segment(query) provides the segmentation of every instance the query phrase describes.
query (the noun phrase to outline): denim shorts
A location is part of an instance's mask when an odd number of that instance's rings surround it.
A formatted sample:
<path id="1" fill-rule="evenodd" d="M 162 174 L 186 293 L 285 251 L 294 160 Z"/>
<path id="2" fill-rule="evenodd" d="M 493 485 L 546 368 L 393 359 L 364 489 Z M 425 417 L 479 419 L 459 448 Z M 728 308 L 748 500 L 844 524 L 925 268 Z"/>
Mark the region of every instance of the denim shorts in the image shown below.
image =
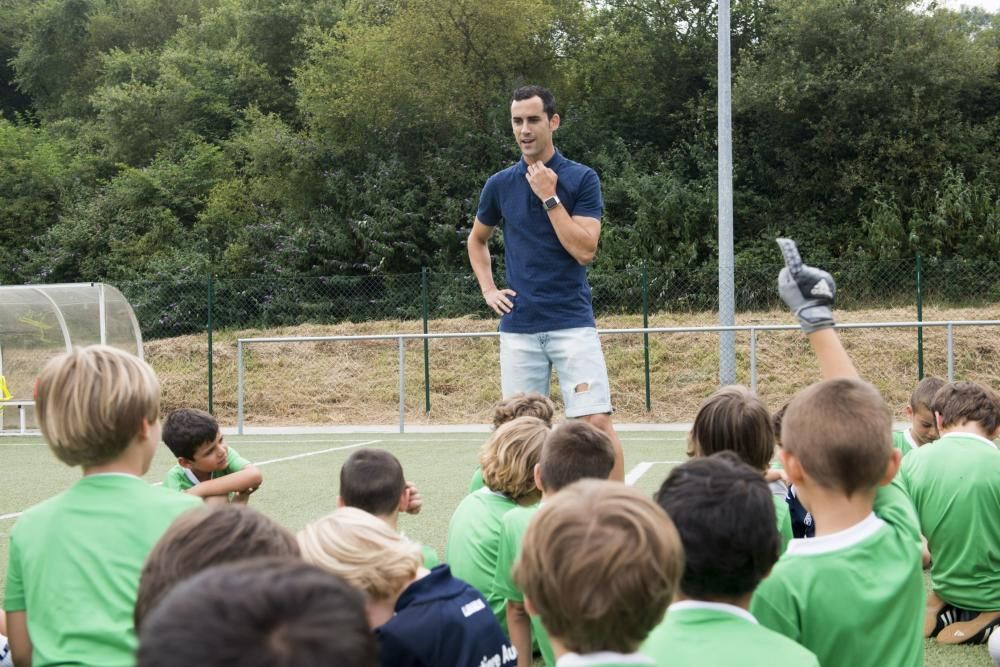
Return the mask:
<path id="1" fill-rule="evenodd" d="M 567 417 L 574 418 L 593 414 L 612 413 L 608 376 L 597 330 L 591 326 L 528 334 L 500 332 L 500 358 L 502 393 L 505 398 L 519 392 L 538 392 L 548 396 L 552 367 L 556 370 Z"/>

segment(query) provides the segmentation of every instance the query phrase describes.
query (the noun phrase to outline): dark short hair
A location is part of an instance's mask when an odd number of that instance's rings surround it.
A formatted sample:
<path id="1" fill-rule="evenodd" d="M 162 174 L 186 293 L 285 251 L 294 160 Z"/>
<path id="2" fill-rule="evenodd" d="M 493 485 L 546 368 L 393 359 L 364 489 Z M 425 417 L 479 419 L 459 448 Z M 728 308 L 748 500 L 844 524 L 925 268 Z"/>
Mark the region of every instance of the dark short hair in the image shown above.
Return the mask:
<path id="1" fill-rule="evenodd" d="M 611 441 L 606 433 L 583 420 L 575 420 L 560 424 L 551 431 L 544 442 L 540 459 L 540 477 L 546 493 L 554 493 L 578 480 L 587 478 L 608 479 L 614 465 L 615 455 Z"/>
<path id="2" fill-rule="evenodd" d="M 294 535 L 270 518 L 246 506 L 238 504 L 197 508 L 179 516 L 158 541 L 148 556 L 141 574 L 134 612 L 134 627 L 140 628 L 145 618 L 167 592 L 178 583 L 211 566 L 262 556 L 299 556 L 300 550 Z"/>
<path id="3" fill-rule="evenodd" d="M 553 94 L 547 89 L 538 85 L 526 85 L 517 88 L 512 95 L 511 102 L 527 100 L 535 97 L 539 97 L 543 104 L 543 109 L 550 120 L 555 113 L 555 99 Z"/>
<path id="4" fill-rule="evenodd" d="M 346 506 L 354 507 L 378 516 L 390 515 L 398 508 L 401 496 L 405 488 L 405 480 L 402 467 L 397 458 L 386 450 L 362 448 L 353 452 L 343 464 L 340 471 L 340 496 Z"/>
<path id="5" fill-rule="evenodd" d="M 164 422 L 162 433 L 162 438 L 175 457 L 193 459 L 197 450 L 206 443 L 213 442 L 217 436 L 219 431 L 218 421 L 209 413 L 199 409 L 189 408 L 180 408 L 170 413 Z"/>
<path id="6" fill-rule="evenodd" d="M 771 417 L 766 407 L 755 393 L 739 384 L 721 387 L 701 404 L 694 420 L 690 434 L 690 455 L 709 456 L 720 451 L 734 451 L 743 460 L 760 471 L 767 470 L 774 455 L 775 442 Z"/>
<path id="7" fill-rule="evenodd" d="M 363 595 L 338 577 L 297 559 L 271 559 L 250 560 L 213 567 L 180 584 L 169 592 L 149 616 L 140 634 L 137 664 L 141 667 L 163 667 L 181 665 L 208 667 L 309 667 L 334 664 L 340 667 L 373 667 L 377 662 L 374 636 L 368 626 Z"/>
<path id="8" fill-rule="evenodd" d="M 922 379 L 918 384 L 911 396 L 910 401 L 910 406 L 913 411 L 923 407 L 931 411 L 931 406 L 934 398 L 938 391 L 947 384 L 945 380 L 933 376 L 929 376 Z"/>
<path id="9" fill-rule="evenodd" d="M 770 490 L 759 471 L 746 464 L 733 451 L 723 451 L 708 457 L 692 459 L 672 470 L 655 495 L 655 500 L 668 514 L 679 532 L 685 555 L 685 564 L 680 587 L 686 597 L 703 600 L 718 600 L 742 596 L 751 593 L 768 573 L 780 555 L 781 541 L 776 525 L 775 507 Z"/>
<path id="10" fill-rule="evenodd" d="M 782 425 L 786 411 L 788 407 L 788 403 L 786 402 L 777 410 L 773 413 L 771 418 L 772 422 L 772 428 L 776 442 L 780 443 L 781 439 Z"/>
<path id="11" fill-rule="evenodd" d="M 966 422 L 976 422 L 990 434 L 1000 427 L 1000 398 L 993 389 L 968 381 L 961 381 L 944 385 L 935 395 L 929 407 L 932 411 L 941 415 L 942 427 L 959 426 Z"/>

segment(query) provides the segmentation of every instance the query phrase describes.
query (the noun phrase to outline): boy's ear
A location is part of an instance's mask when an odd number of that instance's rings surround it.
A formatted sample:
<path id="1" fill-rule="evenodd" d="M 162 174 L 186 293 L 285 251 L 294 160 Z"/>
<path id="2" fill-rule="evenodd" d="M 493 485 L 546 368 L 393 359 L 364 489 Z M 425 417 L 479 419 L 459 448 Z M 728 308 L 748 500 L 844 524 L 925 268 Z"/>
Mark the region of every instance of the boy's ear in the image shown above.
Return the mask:
<path id="1" fill-rule="evenodd" d="M 410 504 L 411 496 L 412 491 L 410 486 L 406 485 L 400 496 L 399 502 L 397 508 L 399 511 L 404 512 L 408 509 Z"/>
<path id="2" fill-rule="evenodd" d="M 541 477 L 541 463 L 536 463 L 533 469 L 533 478 L 536 488 L 540 491 L 544 493 L 545 489 L 544 489 Z"/>
<path id="3" fill-rule="evenodd" d="M 879 484 L 881 486 L 885 486 L 892 482 L 899 469 L 902 458 L 902 453 L 893 446 L 891 455 L 884 475 Z"/>
<path id="4" fill-rule="evenodd" d="M 800 463 L 795 455 L 791 453 L 786 449 L 782 448 L 778 453 L 787 477 L 791 484 L 801 485 L 805 478 L 804 472 Z"/>
<path id="5" fill-rule="evenodd" d="M 345 502 L 342 497 L 338 493 L 337 500 L 337 508 L 343 508 L 347 506 Z"/>
<path id="6" fill-rule="evenodd" d="M 190 469 L 193 465 L 194 461 L 185 457 L 178 457 L 177 459 L 178 465 L 184 468 Z"/>
<path id="7" fill-rule="evenodd" d="M 905 410 L 908 419 L 912 420 L 913 416 L 913 410 L 911 405 L 907 404 Z"/>
<path id="8" fill-rule="evenodd" d="M 537 610 L 531 602 L 529 598 L 526 595 L 523 599 L 523 603 L 525 611 L 531 616 L 538 616 Z"/>

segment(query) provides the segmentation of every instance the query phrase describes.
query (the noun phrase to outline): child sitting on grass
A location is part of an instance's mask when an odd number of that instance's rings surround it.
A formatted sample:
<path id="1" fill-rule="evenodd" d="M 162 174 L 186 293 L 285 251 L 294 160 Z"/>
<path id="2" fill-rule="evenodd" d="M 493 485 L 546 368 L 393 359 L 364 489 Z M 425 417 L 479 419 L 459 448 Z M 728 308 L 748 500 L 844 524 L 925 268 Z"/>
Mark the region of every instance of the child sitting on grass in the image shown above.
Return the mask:
<path id="1" fill-rule="evenodd" d="M 134 612 L 135 631 L 141 631 L 144 619 L 172 587 L 214 565 L 260 557 L 299 557 L 299 548 L 294 536 L 287 530 L 266 516 L 243 505 L 202 506 L 179 517 L 162 536 L 151 551 L 142 570 Z"/>
<path id="2" fill-rule="evenodd" d="M 742 386 L 734 385 L 720 388 L 701 404 L 688 437 L 688 455 L 693 456 L 709 456 L 716 452 L 733 451 L 746 463 L 761 472 L 762 479 L 768 474 L 775 451 L 775 439 L 770 415 L 766 407 L 754 393 Z M 788 505 L 781 496 L 772 496 L 775 510 L 775 521 L 782 539 L 782 550 L 786 548 L 793 535 Z"/>
<path id="3" fill-rule="evenodd" d="M 1000 453 L 993 441 L 1000 435 L 1000 397 L 992 390 L 972 382 L 956 382 L 946 385 L 937 392 L 931 402 L 941 436 L 937 441 L 922 446 L 905 457 L 898 478 L 913 502 L 933 559 L 930 572 L 932 590 L 928 598 L 923 634 L 945 644 L 983 643 L 992 632 L 1000 632 L 1000 474 Z"/>
<path id="4" fill-rule="evenodd" d="M 536 417 L 545 422 L 547 426 L 551 427 L 555 412 L 555 405 L 550 398 L 537 392 L 522 393 L 513 395 L 497 403 L 494 408 L 493 421 L 494 430 L 513 419 L 524 416 Z M 480 464 L 475 471 L 469 485 L 469 494 L 483 487 L 482 468 Z"/>
<path id="5" fill-rule="evenodd" d="M 481 594 L 466 583 L 454 577 L 446 564 L 429 571 L 423 567 L 420 549 L 371 514 L 355 508 L 345 507 L 309 525 L 300 532 L 298 538 L 305 560 L 343 578 L 366 594 L 369 623 L 375 632 L 379 648 L 379 664 L 383 667 L 421 666 L 426 667 L 477 667 L 482 664 L 514 666 L 517 657 Z"/>
<path id="6" fill-rule="evenodd" d="M 652 660 L 635 652 L 650 631 L 661 621 L 683 573 L 683 551 L 677 532 L 664 511 L 645 495 L 617 481 L 581 480 L 561 490 L 534 515 L 525 534 L 521 554 L 514 568 L 514 582 L 523 593 L 526 611 L 539 617 L 551 642 L 558 667 L 617 667 L 627 665 L 655 665 Z"/>
<path id="7" fill-rule="evenodd" d="M 524 609 L 522 593 L 514 583 L 512 575 L 513 566 L 520 552 L 524 534 L 531 519 L 540 507 L 563 488 L 581 479 L 593 478 L 607 480 L 612 471 L 615 461 L 615 451 L 610 439 L 605 432 L 584 421 L 571 421 L 560 424 L 549 433 L 543 445 L 539 463 L 535 466 L 534 477 L 536 487 L 542 492 L 541 503 L 537 506 L 513 508 L 503 516 L 496 573 L 493 584 L 493 592 L 506 598 L 506 618 L 511 640 L 518 652 L 518 667 L 532 667 L 532 640 L 534 636 L 547 667 L 555 665 L 554 653 L 543 627 L 537 617 L 530 617 Z"/>
<path id="8" fill-rule="evenodd" d="M 893 444 L 895 448 L 900 450 L 904 457 L 918 448 L 935 440 L 939 437 L 938 428 L 934 414 L 930 407 L 935 394 L 946 384 L 944 380 L 934 377 L 926 377 L 920 381 L 912 394 L 906 409 L 907 416 L 911 424 L 906 430 L 893 432 Z"/>
<path id="9" fill-rule="evenodd" d="M 361 448 L 352 453 L 340 468 L 340 486 L 338 498 L 338 507 L 355 507 L 382 519 L 394 530 L 398 530 L 398 515 L 400 511 L 407 511 L 411 504 L 416 488 L 406 482 L 401 464 L 397 458 L 388 451 L 379 449 Z M 424 566 L 430 569 L 441 563 L 436 551 L 430 546 L 421 544 Z"/>
<path id="10" fill-rule="evenodd" d="M 366 621 L 363 596 L 342 579 L 297 559 L 287 558 L 262 558 L 214 566 L 177 585 L 150 614 L 143 626 L 138 654 L 138 667 L 314 667 L 332 665 L 339 667 L 373 667 L 377 664 L 375 642 Z"/>
<path id="11" fill-rule="evenodd" d="M 519 506 L 529 506 L 537 503 L 540 496 L 534 481 L 534 467 L 538 463 L 544 440 L 549 432 L 549 427 L 543 420 L 533 417 L 519 417 L 500 426 L 483 447 L 481 458 L 483 476 L 486 486 L 466 496 L 459 504 L 452 516 L 449 525 L 445 559 L 455 576 L 469 583 L 481 592 L 488 602 L 492 611 L 506 631 L 506 609 L 505 598 L 493 589 L 498 562 L 500 538 L 503 517 L 509 511 Z"/>
<path id="12" fill-rule="evenodd" d="M 58 459 L 69 466 L 82 466 L 83 477 L 65 491 L 25 511 L 11 531 L 4 605 L 13 660 L 16 665 L 98 665 L 109 667 L 133 665 L 136 644 L 132 615 L 142 564 L 154 544 L 177 516 L 199 505 L 198 499 L 151 486 L 141 478 L 148 470 L 160 440 L 160 385 L 152 368 L 137 357 L 109 346 L 89 346 L 59 355 L 47 363 L 38 378 L 35 393 L 38 422 L 44 438 Z"/>
<path id="13" fill-rule="evenodd" d="M 782 425 L 782 456 L 785 472 L 815 520 L 816 537 L 806 540 L 795 539 L 754 594 L 749 611 L 763 624 L 813 651 L 822 665 L 923 667 L 924 642 L 920 632 L 925 596 L 921 565 L 919 528 L 913 508 L 902 489 L 892 483 L 902 455 L 892 447 L 892 414 L 876 388 L 860 379 L 833 326 L 834 281 L 828 273 L 802 264 L 792 242 L 781 240 L 787 266 L 779 275 L 779 290 L 784 301 L 795 314 L 812 347 L 825 380 L 800 391 L 789 404 Z"/>
<path id="14" fill-rule="evenodd" d="M 166 488 L 183 491 L 201 498 L 208 502 L 248 502 L 250 494 L 257 490 L 262 482 L 262 476 L 258 468 L 242 457 L 234 449 L 227 446 L 217 422 L 211 414 L 197 409 L 183 408 L 171 412 L 166 419 L 163 430 L 163 439 L 177 460 L 177 464 L 168 471 L 163 483 Z"/>
<path id="15" fill-rule="evenodd" d="M 815 655 L 791 640 L 758 624 L 757 620 L 747 611 L 753 592 L 777 561 L 781 546 L 780 537 L 773 522 L 774 506 L 769 489 L 757 470 L 747 465 L 733 452 L 723 451 L 706 458 L 695 458 L 673 469 L 656 494 L 655 499 L 673 521 L 684 547 L 685 561 L 679 592 L 661 624 L 650 633 L 641 650 L 664 667 L 699 667 L 703 665 L 739 665 L 747 667 L 820 667 Z"/>

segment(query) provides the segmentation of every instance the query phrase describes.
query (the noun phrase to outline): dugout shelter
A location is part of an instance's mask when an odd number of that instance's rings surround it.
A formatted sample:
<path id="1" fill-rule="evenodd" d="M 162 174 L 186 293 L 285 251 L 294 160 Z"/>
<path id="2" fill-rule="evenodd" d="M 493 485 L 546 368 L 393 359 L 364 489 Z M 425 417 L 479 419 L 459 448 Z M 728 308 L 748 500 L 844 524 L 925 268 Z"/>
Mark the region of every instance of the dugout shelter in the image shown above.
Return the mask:
<path id="1" fill-rule="evenodd" d="M 36 429 L 32 397 L 34 381 L 43 366 L 50 358 L 73 347 L 100 343 L 115 346 L 143 358 L 142 336 L 137 319 L 129 303 L 117 288 L 103 283 L 77 283 L 69 284 L 0 286 L 0 433 L 20 433 Z"/>

